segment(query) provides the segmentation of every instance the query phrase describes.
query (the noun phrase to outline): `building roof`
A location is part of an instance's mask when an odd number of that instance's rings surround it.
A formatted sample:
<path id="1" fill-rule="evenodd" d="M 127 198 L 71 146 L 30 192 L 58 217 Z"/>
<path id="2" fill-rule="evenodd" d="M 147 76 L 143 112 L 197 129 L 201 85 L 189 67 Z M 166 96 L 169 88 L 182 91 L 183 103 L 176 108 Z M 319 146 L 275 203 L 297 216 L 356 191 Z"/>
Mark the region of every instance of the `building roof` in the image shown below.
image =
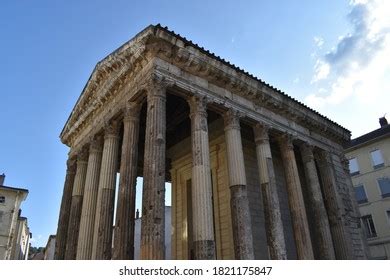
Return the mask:
<path id="1" fill-rule="evenodd" d="M 390 137 L 390 124 L 389 124 L 382 127 L 372 131 L 368 133 L 354 139 L 353 139 L 347 144 L 346 149 L 351 149 L 355 148 L 364 144 L 384 137 L 387 135 Z"/>
<path id="2" fill-rule="evenodd" d="M 119 58 L 115 56 L 119 56 L 132 44 L 136 44 L 137 38 L 140 38 L 145 35 L 157 36 L 158 31 L 162 31 L 185 43 L 185 47 L 189 46 L 209 57 L 251 79 L 252 79 L 259 83 L 263 86 L 270 89 L 275 93 L 293 104 L 297 104 L 297 109 L 307 114 L 313 114 L 324 120 L 335 127 L 342 130 L 347 135 L 349 141 L 350 131 L 299 101 L 288 95 L 279 89 L 274 87 L 255 76 L 240 68 L 210 51 L 204 48 L 182 36 L 168 29 L 168 27 L 163 27 L 159 24 L 156 25 L 150 25 L 136 35 L 131 39 L 115 50 L 100 61 L 98 62 L 89 78 L 87 83 L 83 89 L 71 113 L 68 118 L 66 123 L 61 132 L 60 137 L 63 143 L 67 144 L 64 135 L 67 135 L 70 126 L 77 122 L 77 124 L 82 122 L 78 113 L 76 113 L 76 108 L 82 101 L 82 97 L 86 92 L 94 90 L 97 84 L 96 82 L 98 69 L 103 68 L 104 62 L 109 62 Z M 115 68 L 111 66 L 107 66 L 107 69 Z"/>
<path id="3" fill-rule="evenodd" d="M 311 108 L 307 106 L 303 103 L 285 93 L 281 90 L 267 83 L 254 75 L 250 73 L 230 62 L 210 51 L 204 48 L 182 36 L 169 29 L 167 26 L 163 27 L 159 24 L 155 25 L 150 25 L 156 28 L 161 29 L 178 38 L 183 41 L 187 44 L 197 49 L 201 52 L 226 65 L 247 76 L 253 79 L 270 88 L 285 97 L 305 108 L 311 111 L 330 122 L 335 125 L 350 132 L 350 131 L 316 111 Z"/>
<path id="4" fill-rule="evenodd" d="M 1 189 L 9 190 L 14 191 L 18 191 L 28 193 L 29 191 L 27 189 L 12 187 L 1 185 L 0 188 Z"/>

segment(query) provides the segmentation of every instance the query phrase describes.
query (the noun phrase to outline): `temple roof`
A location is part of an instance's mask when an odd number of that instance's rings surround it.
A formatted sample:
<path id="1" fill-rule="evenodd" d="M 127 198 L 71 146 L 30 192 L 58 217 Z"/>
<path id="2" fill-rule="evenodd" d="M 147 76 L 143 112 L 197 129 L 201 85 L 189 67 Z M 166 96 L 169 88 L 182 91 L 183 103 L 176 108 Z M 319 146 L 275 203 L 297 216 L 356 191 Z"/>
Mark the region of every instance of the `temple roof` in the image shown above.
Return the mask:
<path id="1" fill-rule="evenodd" d="M 88 81 L 78 99 L 62 131 L 60 136 L 64 143 L 63 137 L 73 124 L 77 122 L 82 113 L 79 104 L 83 102 L 83 99 L 86 92 L 96 90 L 102 75 L 117 67 L 115 60 L 120 61 L 122 56 L 128 55 L 125 57 L 128 58 L 130 53 L 133 55 L 140 52 L 137 48 L 140 48 L 141 44 L 145 44 L 147 36 L 157 36 L 158 32 L 161 31 L 182 41 L 185 47 L 190 46 L 194 48 L 201 53 L 212 59 L 217 61 L 230 68 L 236 71 L 250 79 L 255 81 L 260 84 L 261 87 L 266 87 L 281 98 L 297 105 L 299 109 L 302 109 L 303 114 L 314 114 L 319 118 L 332 125 L 342 130 L 342 134 L 350 136 L 350 131 L 299 101 L 280 90 L 265 82 L 259 78 L 238 67 L 230 62 L 196 44 L 184 37 L 170 30 L 166 27 L 163 27 L 159 24 L 155 25 L 150 25 L 140 32 L 130 40 L 114 51 L 97 63 Z M 158 35 L 164 39 L 164 35 Z M 104 71 L 100 69 L 104 67 Z M 89 98 L 87 101 L 90 102 Z"/>

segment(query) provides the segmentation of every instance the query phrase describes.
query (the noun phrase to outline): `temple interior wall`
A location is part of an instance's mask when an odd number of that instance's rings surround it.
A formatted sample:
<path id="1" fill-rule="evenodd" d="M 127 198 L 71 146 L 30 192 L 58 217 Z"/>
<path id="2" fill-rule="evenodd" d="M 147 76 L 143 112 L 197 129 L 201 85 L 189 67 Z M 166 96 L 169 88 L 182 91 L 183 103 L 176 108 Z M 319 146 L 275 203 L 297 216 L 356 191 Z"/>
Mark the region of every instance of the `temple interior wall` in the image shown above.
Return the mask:
<path id="1" fill-rule="evenodd" d="M 172 225 L 173 229 L 172 236 L 172 259 L 191 259 L 191 253 L 191 190 L 191 172 L 192 168 L 191 141 L 189 137 L 167 150 L 167 154 L 172 164 L 171 174 L 172 180 Z M 228 175 L 225 140 L 222 119 L 218 119 L 209 125 L 210 160 L 212 175 L 214 212 L 214 224 L 217 259 L 234 259 L 232 226 L 230 204 L 230 192 L 228 182 Z M 244 157 L 247 181 L 247 187 L 251 218 L 255 259 L 269 259 L 265 228 L 265 219 L 261 194 L 254 141 L 243 138 Z M 287 254 L 289 259 L 297 259 L 289 207 L 282 161 L 276 144 L 271 144 L 274 164 L 286 243 L 287 247 Z"/>

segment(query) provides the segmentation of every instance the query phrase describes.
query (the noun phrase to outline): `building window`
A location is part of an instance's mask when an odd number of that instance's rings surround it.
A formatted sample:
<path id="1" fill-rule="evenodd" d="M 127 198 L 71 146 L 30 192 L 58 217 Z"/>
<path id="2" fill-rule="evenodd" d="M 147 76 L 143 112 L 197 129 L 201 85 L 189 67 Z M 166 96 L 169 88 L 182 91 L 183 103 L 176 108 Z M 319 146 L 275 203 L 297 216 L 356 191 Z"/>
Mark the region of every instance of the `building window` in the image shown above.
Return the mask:
<path id="1" fill-rule="evenodd" d="M 368 201 L 365 190 L 363 185 L 358 185 L 360 186 L 355 187 L 355 195 L 356 199 L 359 204 L 368 202 Z"/>
<path id="2" fill-rule="evenodd" d="M 5 196 L 0 196 L 0 203 L 5 203 Z"/>
<path id="3" fill-rule="evenodd" d="M 373 165 L 373 168 L 376 169 L 384 166 L 384 162 L 381 151 L 378 149 L 375 150 L 371 152 L 370 152 Z"/>
<path id="4" fill-rule="evenodd" d="M 367 238 L 377 237 L 376 231 L 373 220 L 371 215 L 366 215 L 361 217 L 363 225 L 365 229 L 366 235 L 367 233 Z"/>
<path id="5" fill-rule="evenodd" d="M 386 212 L 387 214 L 388 221 L 390 224 L 390 210 L 387 210 Z"/>
<path id="6" fill-rule="evenodd" d="M 351 176 L 359 174 L 359 168 L 358 163 L 356 158 L 353 158 L 349 160 L 349 164 L 350 174 Z"/>
<path id="7" fill-rule="evenodd" d="M 379 178 L 378 180 L 378 184 L 380 188 L 381 192 L 382 198 L 389 197 L 390 197 L 390 179 L 388 178 Z"/>

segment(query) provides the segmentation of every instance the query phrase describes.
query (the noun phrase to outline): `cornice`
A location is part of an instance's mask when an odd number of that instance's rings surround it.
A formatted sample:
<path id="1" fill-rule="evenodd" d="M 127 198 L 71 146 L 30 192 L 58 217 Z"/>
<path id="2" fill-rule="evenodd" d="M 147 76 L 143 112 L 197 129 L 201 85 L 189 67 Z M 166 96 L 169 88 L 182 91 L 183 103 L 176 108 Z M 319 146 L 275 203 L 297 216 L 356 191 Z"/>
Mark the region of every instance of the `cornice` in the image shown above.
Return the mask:
<path id="1" fill-rule="evenodd" d="M 318 134 L 342 143 L 350 140 L 350 132 L 327 118 L 277 89 L 232 64 L 165 28 L 151 25 L 142 31 L 129 41 L 98 63 L 93 71 L 60 135 L 62 142 L 71 147 L 80 131 L 84 129 L 102 109 L 103 105 L 107 103 L 118 94 L 119 90 L 125 86 L 133 77 L 140 70 L 154 57 L 158 57 L 174 65 L 187 72 L 205 79 L 209 82 L 245 99 L 251 101 L 258 109 L 264 108 L 301 125 Z"/>
<path id="2" fill-rule="evenodd" d="M 202 48 L 164 28 L 157 26 L 156 36 L 161 40 L 161 44 L 156 42 L 150 48 L 154 55 L 177 66 L 187 72 L 205 79 L 211 83 L 223 88 L 235 94 L 251 101 L 258 107 L 263 107 L 302 125 L 312 131 L 314 131 L 326 137 L 330 137 L 340 143 L 350 140 L 350 132 L 336 123 L 323 116 L 296 100 L 290 97 L 279 90 L 265 83 L 259 79 L 224 60 L 206 51 Z M 178 36 L 184 42 L 178 42 Z"/>
<path id="3" fill-rule="evenodd" d="M 147 64 L 148 58 L 145 54 L 145 46 L 148 39 L 152 34 L 152 25 L 142 31 L 129 41 L 102 60 L 98 62 L 79 97 L 60 135 L 61 141 L 66 145 L 71 146 L 75 136 L 99 110 L 105 103 L 115 96 L 119 88 L 128 82 L 131 78 L 133 73 Z"/>

